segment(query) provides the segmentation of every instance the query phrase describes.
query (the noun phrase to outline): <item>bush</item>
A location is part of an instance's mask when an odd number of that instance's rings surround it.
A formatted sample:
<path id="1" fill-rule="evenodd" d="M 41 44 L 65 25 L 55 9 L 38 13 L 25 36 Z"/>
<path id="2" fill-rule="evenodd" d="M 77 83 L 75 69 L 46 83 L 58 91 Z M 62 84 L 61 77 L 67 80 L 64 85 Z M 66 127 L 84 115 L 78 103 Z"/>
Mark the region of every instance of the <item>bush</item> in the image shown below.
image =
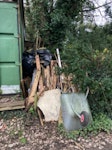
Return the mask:
<path id="1" fill-rule="evenodd" d="M 88 96 L 88 100 L 93 114 L 94 116 L 94 113 L 103 113 L 109 116 L 110 117 L 112 117 L 112 91 L 111 93 L 112 85 L 112 52 L 105 48 L 104 50 L 96 50 L 92 49 L 90 44 L 86 42 L 85 43 L 80 41 L 76 41 L 78 40 L 75 41 L 66 43 L 66 44 L 62 53 L 62 58 L 64 63 L 66 64 L 62 71 L 67 75 L 71 73 L 73 74 L 73 83 L 79 87 L 80 91 L 81 91 L 85 92 L 88 86 L 90 88 L 90 92 Z"/>

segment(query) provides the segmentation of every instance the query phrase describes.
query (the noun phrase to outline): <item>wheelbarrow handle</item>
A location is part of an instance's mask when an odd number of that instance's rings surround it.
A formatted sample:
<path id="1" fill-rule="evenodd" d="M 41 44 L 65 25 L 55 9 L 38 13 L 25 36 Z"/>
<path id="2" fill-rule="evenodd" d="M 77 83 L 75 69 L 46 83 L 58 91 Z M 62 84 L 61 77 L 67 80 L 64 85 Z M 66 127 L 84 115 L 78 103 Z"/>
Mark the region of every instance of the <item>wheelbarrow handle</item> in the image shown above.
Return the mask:
<path id="1" fill-rule="evenodd" d="M 89 87 L 87 87 L 86 96 L 85 98 L 87 98 L 89 93 Z"/>

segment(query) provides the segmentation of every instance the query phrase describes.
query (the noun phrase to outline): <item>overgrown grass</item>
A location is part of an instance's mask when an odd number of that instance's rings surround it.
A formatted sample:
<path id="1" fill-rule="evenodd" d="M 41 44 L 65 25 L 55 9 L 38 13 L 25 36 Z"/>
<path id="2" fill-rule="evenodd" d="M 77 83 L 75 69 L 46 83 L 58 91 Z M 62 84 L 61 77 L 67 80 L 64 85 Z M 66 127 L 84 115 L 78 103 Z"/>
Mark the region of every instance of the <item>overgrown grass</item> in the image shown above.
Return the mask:
<path id="1" fill-rule="evenodd" d="M 99 114 L 94 115 L 93 120 L 93 122 L 91 124 L 84 128 L 79 130 L 76 130 L 68 132 L 65 130 L 63 125 L 61 124 L 58 128 L 59 133 L 60 133 L 64 136 L 71 139 L 75 139 L 75 141 L 78 137 L 82 137 L 84 138 L 95 135 L 99 134 L 101 132 L 111 133 L 112 131 L 112 120 L 105 115 L 101 113 Z"/>

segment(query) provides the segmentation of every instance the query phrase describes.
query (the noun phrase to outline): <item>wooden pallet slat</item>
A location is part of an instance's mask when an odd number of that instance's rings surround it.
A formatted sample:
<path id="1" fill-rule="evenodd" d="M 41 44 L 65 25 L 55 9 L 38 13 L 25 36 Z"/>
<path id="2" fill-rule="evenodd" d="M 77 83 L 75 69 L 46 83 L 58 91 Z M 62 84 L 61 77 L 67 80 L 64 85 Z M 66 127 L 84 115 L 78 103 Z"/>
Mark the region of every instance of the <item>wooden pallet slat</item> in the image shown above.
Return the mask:
<path id="1" fill-rule="evenodd" d="M 24 103 L 25 102 L 21 100 L 21 101 L 8 102 L 4 103 L 0 103 L 0 111 L 11 110 L 17 109 L 21 109 L 25 108 Z"/>

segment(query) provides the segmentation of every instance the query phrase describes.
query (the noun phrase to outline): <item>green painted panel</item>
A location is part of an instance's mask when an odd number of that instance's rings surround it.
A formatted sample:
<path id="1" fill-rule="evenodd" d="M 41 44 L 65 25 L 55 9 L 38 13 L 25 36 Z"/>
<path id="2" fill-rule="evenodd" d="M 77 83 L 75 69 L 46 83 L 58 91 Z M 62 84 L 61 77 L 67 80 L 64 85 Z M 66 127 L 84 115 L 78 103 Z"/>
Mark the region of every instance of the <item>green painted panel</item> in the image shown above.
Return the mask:
<path id="1" fill-rule="evenodd" d="M 20 45 L 19 38 L 18 37 L 19 29 L 18 29 L 20 25 L 19 26 L 18 17 L 18 9 L 16 8 L 17 4 L 18 3 L 14 3 L 0 2 L 0 83 L 1 89 L 3 86 L 3 90 L 5 89 L 4 87 L 7 87 L 8 89 L 8 84 L 10 88 L 12 85 L 16 85 L 15 86 L 20 84 L 20 56 L 21 58 Z M 4 93 L 6 93 L 5 91 Z"/>
<path id="2" fill-rule="evenodd" d="M 19 85 L 20 83 L 19 79 L 20 81 L 19 76 L 19 70 L 17 65 L 16 67 L 16 64 L 12 62 L 13 63 L 0 63 L 0 75 L 1 83 L 0 84 L 3 85 Z"/>
<path id="3" fill-rule="evenodd" d="M 14 61 L 15 62 L 19 61 L 18 55 L 19 57 L 18 46 L 18 40 L 16 38 L 10 37 L 10 36 L 5 38 L 4 36 L 2 39 L 0 35 L 0 62 L 10 62 Z"/>
<path id="4" fill-rule="evenodd" d="M 16 34 L 18 33 L 17 18 L 17 9 L 15 8 L 16 4 L 10 3 L 2 3 L 1 1 L 0 6 L 0 33 L 12 33 Z"/>

